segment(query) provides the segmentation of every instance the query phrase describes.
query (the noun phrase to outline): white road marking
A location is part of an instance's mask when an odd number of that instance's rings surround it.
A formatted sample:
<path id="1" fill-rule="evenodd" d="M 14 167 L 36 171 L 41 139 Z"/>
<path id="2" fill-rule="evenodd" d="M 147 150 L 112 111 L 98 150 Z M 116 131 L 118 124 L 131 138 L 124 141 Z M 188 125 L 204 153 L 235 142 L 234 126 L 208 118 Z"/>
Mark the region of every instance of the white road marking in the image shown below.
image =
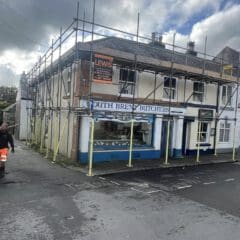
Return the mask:
<path id="1" fill-rule="evenodd" d="M 176 188 L 178 189 L 183 189 L 192 187 L 192 185 L 184 185 L 186 186 L 180 186 Z"/>
<path id="2" fill-rule="evenodd" d="M 65 186 L 70 188 L 74 190 L 77 190 L 70 184 L 64 184 Z"/>
<path id="3" fill-rule="evenodd" d="M 99 177 L 99 179 L 104 180 L 105 180 L 107 179 L 103 177 Z"/>
<path id="4" fill-rule="evenodd" d="M 214 182 L 206 182 L 202 184 L 206 185 L 215 184 L 217 182 L 212 181 Z"/>
<path id="5" fill-rule="evenodd" d="M 130 189 L 134 191 L 140 192 L 146 194 L 147 194 L 147 192 L 139 190 L 135 188 L 131 187 Z"/>
<path id="6" fill-rule="evenodd" d="M 114 181 L 110 181 L 111 183 L 116 185 L 120 186 L 120 184 Z"/>
<path id="7" fill-rule="evenodd" d="M 223 181 L 228 182 L 236 180 L 233 178 L 228 178 L 230 179 L 226 179 Z"/>
<path id="8" fill-rule="evenodd" d="M 160 192 L 163 190 L 154 190 L 152 191 L 146 192 L 149 194 Z"/>
<path id="9" fill-rule="evenodd" d="M 128 185 L 130 185 L 142 188 L 149 188 L 149 184 L 147 183 L 142 183 L 132 182 L 128 182 Z"/>

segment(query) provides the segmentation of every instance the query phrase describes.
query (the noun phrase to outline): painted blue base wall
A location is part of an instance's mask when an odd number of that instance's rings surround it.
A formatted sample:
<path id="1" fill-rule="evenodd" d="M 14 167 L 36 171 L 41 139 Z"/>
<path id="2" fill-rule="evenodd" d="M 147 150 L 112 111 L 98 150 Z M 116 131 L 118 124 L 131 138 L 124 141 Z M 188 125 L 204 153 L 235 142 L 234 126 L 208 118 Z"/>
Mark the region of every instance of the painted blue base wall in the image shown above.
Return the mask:
<path id="1" fill-rule="evenodd" d="M 200 155 L 213 154 L 214 154 L 214 149 L 209 149 L 205 150 L 205 151 L 200 149 Z M 197 155 L 197 149 L 187 149 L 186 151 L 186 155 Z"/>
<path id="2" fill-rule="evenodd" d="M 95 151 L 97 152 L 93 152 L 93 161 L 94 163 L 111 161 L 128 160 L 129 158 L 129 151 L 111 151 L 99 152 Z M 132 153 L 132 159 L 135 160 L 146 160 L 159 159 L 160 157 L 160 150 L 134 150 Z M 79 152 L 79 158 L 78 158 L 81 163 L 86 164 L 88 161 L 88 153 L 83 153 Z"/>
<path id="3" fill-rule="evenodd" d="M 182 153 L 182 149 L 175 149 L 174 147 L 173 152 L 173 158 L 183 158 Z"/>

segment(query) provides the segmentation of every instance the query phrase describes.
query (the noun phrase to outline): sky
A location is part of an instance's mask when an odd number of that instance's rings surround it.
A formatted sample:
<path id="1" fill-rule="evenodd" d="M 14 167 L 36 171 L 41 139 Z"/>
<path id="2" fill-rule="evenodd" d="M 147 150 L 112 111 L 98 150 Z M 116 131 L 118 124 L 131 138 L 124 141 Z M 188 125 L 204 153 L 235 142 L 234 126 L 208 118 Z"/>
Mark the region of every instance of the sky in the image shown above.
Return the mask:
<path id="1" fill-rule="evenodd" d="M 137 33 L 137 20 L 139 12 L 139 35 L 149 37 L 150 39 L 152 31 L 163 35 L 163 42 L 172 43 L 174 33 L 176 33 L 176 45 L 186 47 L 188 41 L 195 41 L 196 51 L 204 52 L 205 41 L 207 38 L 207 43 L 206 47 L 207 53 L 214 56 L 226 46 L 233 48 L 240 51 L 240 0 L 129 0 L 96 0 L 95 22 L 101 24 L 116 28 L 133 33 Z M 92 19 L 93 0 L 0 0 L 0 86 L 18 86 L 20 75 L 23 71 L 28 72 L 50 46 L 53 39 L 55 39 L 59 36 L 60 28 L 64 29 L 69 26 L 76 14 L 77 2 L 79 2 L 79 15 L 82 19 L 85 10 L 86 21 Z M 106 33 L 107 32 L 95 27 L 96 32 Z M 68 47 L 74 43 L 73 37 L 68 43 Z M 89 40 L 90 36 L 85 34 L 85 40 Z M 123 37 L 119 33 L 118 36 Z"/>

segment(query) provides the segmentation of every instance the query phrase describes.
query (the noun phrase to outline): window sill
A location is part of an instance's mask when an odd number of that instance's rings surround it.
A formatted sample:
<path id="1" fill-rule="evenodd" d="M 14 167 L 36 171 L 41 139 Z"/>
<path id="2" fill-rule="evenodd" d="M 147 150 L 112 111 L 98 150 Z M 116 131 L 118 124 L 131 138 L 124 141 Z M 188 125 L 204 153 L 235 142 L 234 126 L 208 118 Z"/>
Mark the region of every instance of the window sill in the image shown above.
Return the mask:
<path id="1" fill-rule="evenodd" d="M 122 93 L 121 95 L 119 92 L 118 96 L 121 97 L 119 96 L 123 97 L 127 97 L 130 98 L 131 97 L 132 99 L 133 95 L 134 94 L 126 94 Z"/>

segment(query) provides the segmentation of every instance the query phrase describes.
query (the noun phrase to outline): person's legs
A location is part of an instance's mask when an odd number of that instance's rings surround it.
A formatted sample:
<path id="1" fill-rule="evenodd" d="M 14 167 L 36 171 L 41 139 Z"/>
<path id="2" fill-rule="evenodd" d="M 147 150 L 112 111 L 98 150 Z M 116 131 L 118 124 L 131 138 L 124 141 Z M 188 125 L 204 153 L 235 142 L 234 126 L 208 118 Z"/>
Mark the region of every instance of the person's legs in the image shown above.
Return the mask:
<path id="1" fill-rule="evenodd" d="M 0 149 L 0 178 L 4 177 L 5 173 L 5 163 L 7 160 L 8 149 L 4 148 L 5 149 Z"/>

